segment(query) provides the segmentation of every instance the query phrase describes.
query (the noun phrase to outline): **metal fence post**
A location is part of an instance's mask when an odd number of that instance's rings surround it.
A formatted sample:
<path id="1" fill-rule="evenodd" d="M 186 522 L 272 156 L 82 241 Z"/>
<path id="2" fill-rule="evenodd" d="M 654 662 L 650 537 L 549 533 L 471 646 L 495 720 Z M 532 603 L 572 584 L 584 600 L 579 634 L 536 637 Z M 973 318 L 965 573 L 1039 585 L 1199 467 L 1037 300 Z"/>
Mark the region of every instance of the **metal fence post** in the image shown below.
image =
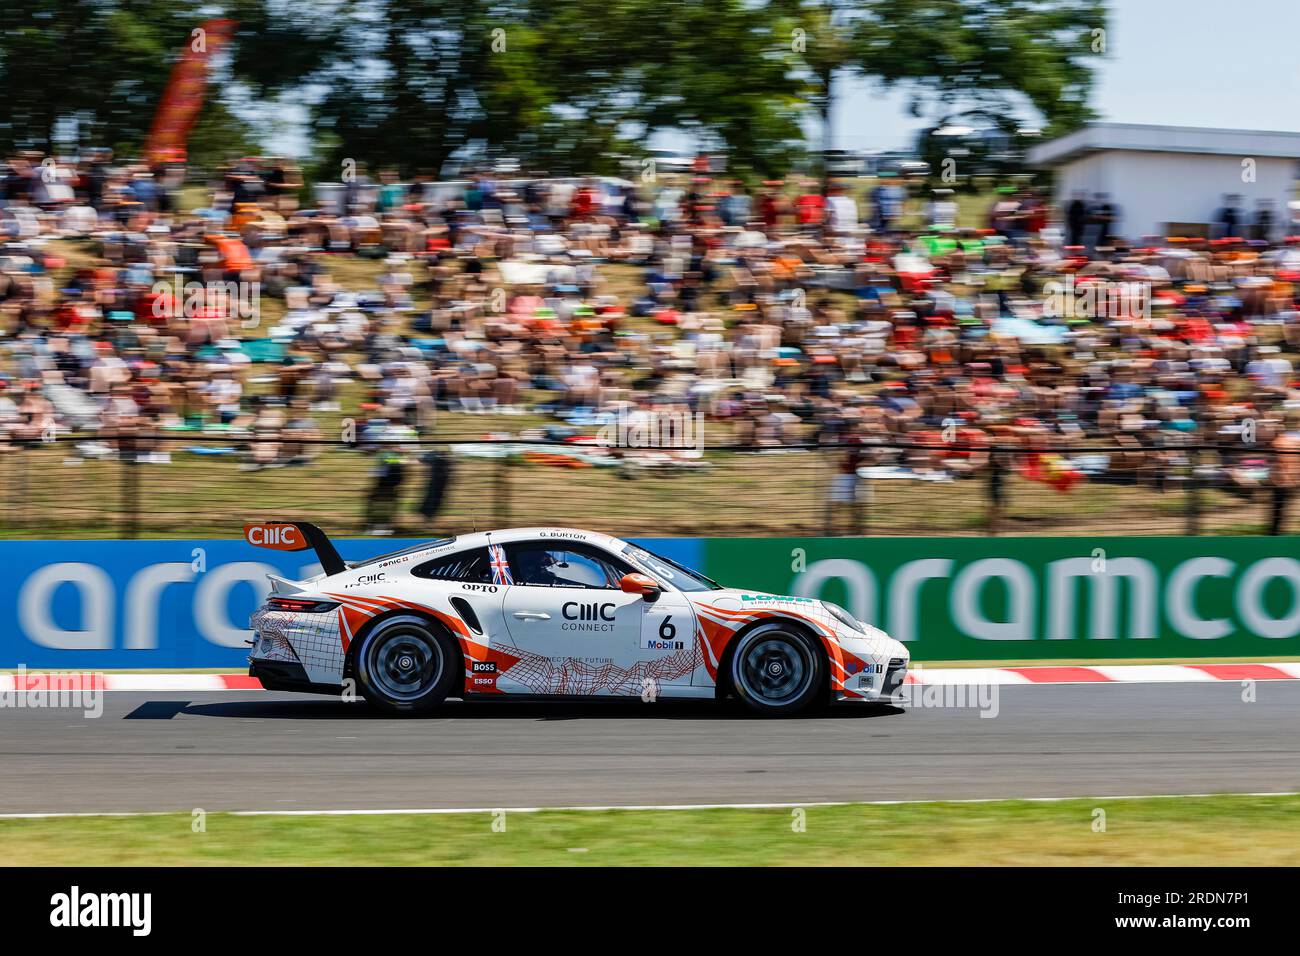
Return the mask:
<path id="1" fill-rule="evenodd" d="M 16 485 L 15 528 L 25 529 L 31 526 L 29 511 L 30 499 L 29 493 L 31 464 L 29 458 L 32 453 L 30 444 L 25 443 L 19 446 L 18 458 L 19 464 Z"/>
<path id="2" fill-rule="evenodd" d="M 835 536 L 836 469 L 832 457 L 836 452 L 823 448 L 818 450 L 821 456 L 821 466 L 819 470 L 824 478 L 822 482 L 813 481 L 812 486 L 814 496 L 820 493 L 822 497 L 823 519 L 823 534 L 827 537 Z M 815 512 L 818 503 L 814 500 L 813 507 Z"/>
<path id="3" fill-rule="evenodd" d="M 1199 450 L 1194 448 L 1188 452 L 1189 468 L 1187 484 L 1187 492 L 1186 535 L 1198 535 L 1200 531 L 1200 502 L 1198 469 L 1199 465 Z"/>
<path id="4" fill-rule="evenodd" d="M 853 535 L 860 537 L 866 534 L 867 523 L 868 519 L 867 514 L 872 488 L 868 479 L 858 479 L 854 485 L 854 497 L 851 505 L 853 522 L 852 531 Z"/>
<path id="5" fill-rule="evenodd" d="M 508 455 L 504 455 L 497 459 L 497 467 L 494 484 L 494 495 L 496 502 L 495 514 L 498 527 L 508 527 L 511 513 L 509 497 L 510 493 L 509 471 L 510 463 Z"/>
<path id="6" fill-rule="evenodd" d="M 989 462 L 988 505 L 987 530 L 990 535 L 996 535 L 999 531 L 1003 501 L 1005 493 L 1005 478 L 1001 453 L 996 447 L 990 453 Z"/>
<path id="7" fill-rule="evenodd" d="M 1283 456 L 1289 453 L 1275 446 L 1271 451 L 1271 457 L 1267 492 L 1268 508 L 1268 535 L 1285 535 L 1287 507 L 1293 492 L 1293 484 L 1289 473 L 1292 466 L 1291 461 Z"/>
<path id="8" fill-rule="evenodd" d="M 138 478 L 135 443 L 129 439 L 123 441 L 119 447 L 119 458 L 122 468 L 120 495 L 123 515 L 122 538 L 135 539 L 138 534 L 138 515 L 139 503 Z"/>

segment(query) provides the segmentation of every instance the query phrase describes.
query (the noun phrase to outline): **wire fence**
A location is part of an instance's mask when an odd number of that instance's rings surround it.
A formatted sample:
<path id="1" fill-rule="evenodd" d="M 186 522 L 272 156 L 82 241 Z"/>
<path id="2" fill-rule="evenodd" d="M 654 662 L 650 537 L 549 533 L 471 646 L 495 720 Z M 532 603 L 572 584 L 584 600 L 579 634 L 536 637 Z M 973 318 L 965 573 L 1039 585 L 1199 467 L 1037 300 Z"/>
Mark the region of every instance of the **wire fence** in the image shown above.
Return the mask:
<path id="1" fill-rule="evenodd" d="M 1300 453 L 1246 445 L 1145 447 L 1123 445 L 1061 448 L 979 447 L 885 444 L 708 447 L 704 452 L 614 448 L 557 441 L 488 440 L 348 443 L 181 436 L 74 439 L 0 445 L 0 536 L 24 538 L 238 536 L 244 523 L 272 518 L 312 520 L 334 534 L 386 531 L 397 535 L 430 536 L 510 526 L 574 526 L 623 536 L 1237 534 L 1285 533 L 1291 526 L 1292 487 L 1300 481 Z"/>

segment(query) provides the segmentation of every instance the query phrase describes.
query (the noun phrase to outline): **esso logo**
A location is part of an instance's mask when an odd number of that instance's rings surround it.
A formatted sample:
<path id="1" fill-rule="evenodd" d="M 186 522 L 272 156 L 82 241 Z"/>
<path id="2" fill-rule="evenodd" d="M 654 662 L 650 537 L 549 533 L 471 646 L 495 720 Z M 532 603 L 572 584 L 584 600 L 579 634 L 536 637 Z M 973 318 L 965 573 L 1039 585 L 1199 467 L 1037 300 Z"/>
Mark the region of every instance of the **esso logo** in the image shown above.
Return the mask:
<path id="1" fill-rule="evenodd" d="M 295 525 L 287 524 L 274 524 L 270 525 L 247 525 L 244 529 L 246 539 L 249 544 L 259 547 L 281 550 L 303 550 L 306 545 L 301 533 Z"/>

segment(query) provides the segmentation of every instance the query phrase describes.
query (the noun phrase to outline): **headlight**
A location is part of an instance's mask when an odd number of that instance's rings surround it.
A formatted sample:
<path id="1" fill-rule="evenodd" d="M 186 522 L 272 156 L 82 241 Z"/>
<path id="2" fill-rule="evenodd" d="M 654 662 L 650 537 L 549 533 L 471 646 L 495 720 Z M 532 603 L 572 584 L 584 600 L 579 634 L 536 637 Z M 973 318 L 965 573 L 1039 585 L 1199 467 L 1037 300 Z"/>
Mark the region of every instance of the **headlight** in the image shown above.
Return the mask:
<path id="1" fill-rule="evenodd" d="M 842 624 L 849 629 L 861 633 L 865 633 L 862 624 L 850 614 L 847 610 L 836 604 L 823 600 L 821 602 L 824 608 L 830 613 Z"/>

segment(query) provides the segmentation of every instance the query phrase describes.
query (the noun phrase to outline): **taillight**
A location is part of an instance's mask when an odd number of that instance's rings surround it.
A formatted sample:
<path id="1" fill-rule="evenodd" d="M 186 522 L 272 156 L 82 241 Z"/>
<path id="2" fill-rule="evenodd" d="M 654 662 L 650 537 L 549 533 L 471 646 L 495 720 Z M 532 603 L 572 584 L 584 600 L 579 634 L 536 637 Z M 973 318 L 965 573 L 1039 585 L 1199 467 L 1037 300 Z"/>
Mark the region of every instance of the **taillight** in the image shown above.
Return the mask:
<path id="1" fill-rule="evenodd" d="M 267 606 L 269 610 L 280 611 L 286 611 L 298 613 L 320 613 L 335 609 L 339 606 L 338 602 L 306 600 L 274 596 L 269 598 Z"/>

